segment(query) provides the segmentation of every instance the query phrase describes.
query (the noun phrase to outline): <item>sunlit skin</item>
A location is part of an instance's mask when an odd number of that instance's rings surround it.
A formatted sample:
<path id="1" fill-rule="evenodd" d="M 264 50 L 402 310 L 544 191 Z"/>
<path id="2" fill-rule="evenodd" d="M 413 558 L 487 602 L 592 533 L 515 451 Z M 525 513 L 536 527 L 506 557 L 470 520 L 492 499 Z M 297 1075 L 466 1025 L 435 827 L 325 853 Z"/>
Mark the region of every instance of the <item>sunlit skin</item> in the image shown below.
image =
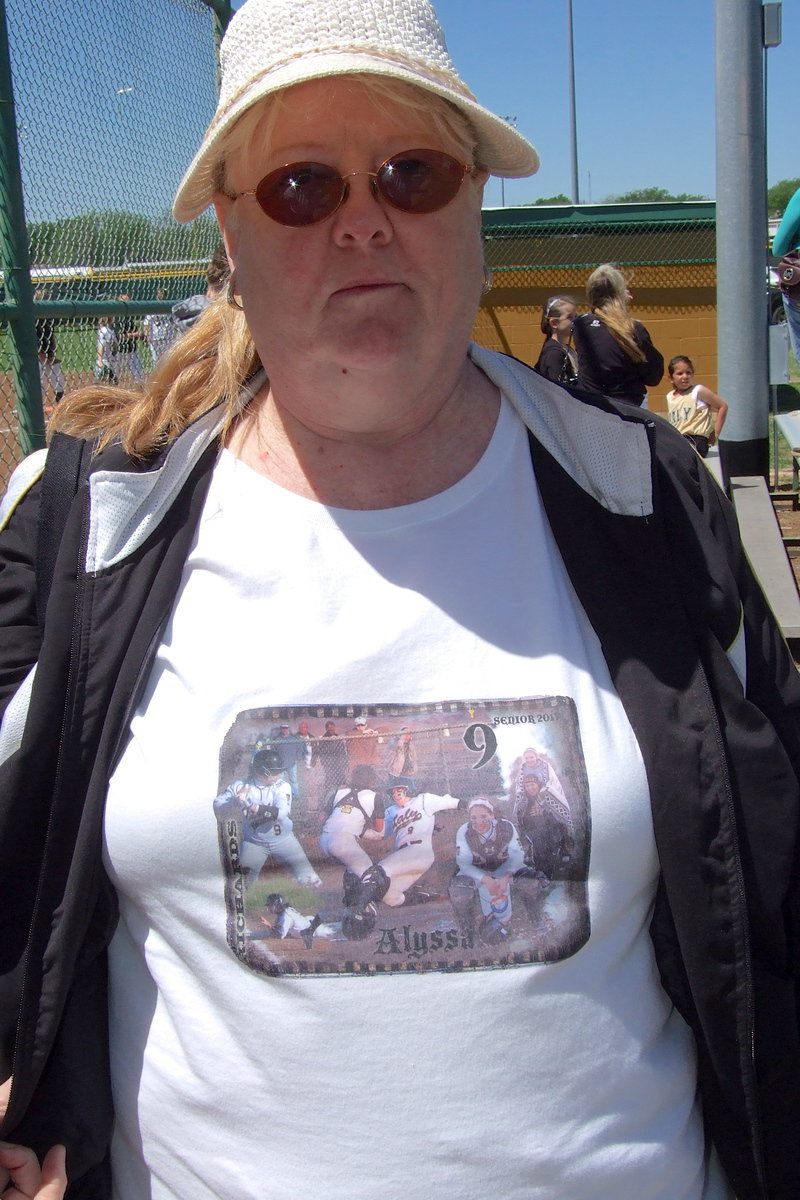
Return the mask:
<path id="1" fill-rule="evenodd" d="M 674 390 L 681 394 L 686 394 L 690 392 L 694 385 L 694 372 L 689 364 L 684 362 L 679 362 L 674 368 L 671 376 L 673 384 Z"/>
<path id="2" fill-rule="evenodd" d="M 378 508 L 419 499 L 452 485 L 476 463 L 491 436 L 500 402 L 496 390 L 465 356 L 482 284 L 483 264 L 480 237 L 480 205 L 485 172 L 476 172 L 465 178 L 454 200 L 438 212 L 422 215 L 402 213 L 373 195 L 367 174 L 351 177 L 349 196 L 334 214 L 318 224 L 297 228 L 282 226 L 264 214 L 253 197 L 216 197 L 216 208 L 248 323 L 271 382 L 231 440 L 231 449 L 255 469 L 298 493 L 346 507 Z M 378 106 L 355 80 L 315 80 L 292 89 L 292 106 L 278 118 L 269 154 L 234 155 L 227 166 L 231 191 L 247 191 L 275 167 L 303 159 L 328 163 L 341 173 L 374 171 L 387 157 L 418 146 L 461 157 L 458 146 L 447 144 L 427 114 Z"/>
<path id="3" fill-rule="evenodd" d="M 8 1200 L 21 1200 L 25 1198 L 32 1200 L 62 1200 L 65 1193 L 67 1181 L 65 1163 L 65 1148 L 61 1145 L 53 1146 L 45 1156 L 41 1165 L 31 1149 L 0 1141 L 0 1189 Z"/>
<path id="4" fill-rule="evenodd" d="M 411 798 L 411 797 L 407 789 L 403 787 L 395 787 L 391 789 L 392 801 L 399 806 L 403 806 L 407 804 Z"/>

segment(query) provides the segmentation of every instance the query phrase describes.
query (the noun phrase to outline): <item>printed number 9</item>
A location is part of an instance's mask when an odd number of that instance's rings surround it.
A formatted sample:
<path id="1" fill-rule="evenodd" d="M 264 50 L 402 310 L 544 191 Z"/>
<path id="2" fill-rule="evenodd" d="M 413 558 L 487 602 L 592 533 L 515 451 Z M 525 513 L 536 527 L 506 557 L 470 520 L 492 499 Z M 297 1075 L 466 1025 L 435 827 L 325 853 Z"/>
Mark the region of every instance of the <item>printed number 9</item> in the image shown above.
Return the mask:
<path id="1" fill-rule="evenodd" d="M 487 763 L 495 754 L 497 747 L 497 740 L 492 727 L 483 723 L 475 723 L 466 729 L 463 738 L 464 743 L 469 750 L 482 753 L 479 761 L 473 764 L 473 769 L 478 769 Z"/>

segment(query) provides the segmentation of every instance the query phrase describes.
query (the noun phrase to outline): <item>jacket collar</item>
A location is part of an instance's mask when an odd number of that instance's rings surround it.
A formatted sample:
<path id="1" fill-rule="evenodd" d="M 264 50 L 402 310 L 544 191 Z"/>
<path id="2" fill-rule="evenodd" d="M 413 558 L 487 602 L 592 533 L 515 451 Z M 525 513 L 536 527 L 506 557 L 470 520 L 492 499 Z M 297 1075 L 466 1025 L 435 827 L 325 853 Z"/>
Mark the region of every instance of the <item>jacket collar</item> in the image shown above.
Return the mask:
<path id="1" fill-rule="evenodd" d="M 653 503 L 647 421 L 636 408 L 629 414 L 590 403 L 536 374 L 526 364 L 471 343 L 469 357 L 505 395 L 533 436 L 584 491 L 611 513 L 640 517 L 652 513 Z M 215 406 L 191 425 L 146 470 L 117 470 L 104 466 L 102 457 L 89 477 L 90 515 L 86 570 L 93 573 L 114 566 L 135 551 L 156 528 L 202 454 L 218 438 L 222 424 L 221 406 Z M 246 385 L 240 398 L 243 405 L 259 392 L 267 377 L 261 369 Z"/>
<path id="2" fill-rule="evenodd" d="M 471 359 L 506 396 L 532 434 L 580 487 L 607 510 L 618 515 L 649 516 L 653 510 L 650 450 L 646 426 L 648 418 L 632 406 L 630 417 L 615 408 L 596 406 L 537 374 L 517 360 L 472 344 L 469 351 Z"/>

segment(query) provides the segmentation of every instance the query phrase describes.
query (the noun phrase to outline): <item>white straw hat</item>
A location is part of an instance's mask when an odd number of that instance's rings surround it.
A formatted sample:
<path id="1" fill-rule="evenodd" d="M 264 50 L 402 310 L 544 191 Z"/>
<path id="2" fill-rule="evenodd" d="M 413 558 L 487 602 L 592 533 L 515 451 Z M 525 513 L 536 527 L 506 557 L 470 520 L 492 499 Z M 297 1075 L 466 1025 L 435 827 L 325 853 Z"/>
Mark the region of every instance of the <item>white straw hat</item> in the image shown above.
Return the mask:
<path id="1" fill-rule="evenodd" d="M 517 178 L 535 173 L 540 163 L 535 147 L 506 122 L 478 104 L 457 73 L 447 51 L 443 33 L 429 0 L 248 0 L 232 18 L 221 46 L 221 90 L 217 109 L 201 145 L 180 186 L 172 209 L 177 221 L 188 221 L 200 214 L 212 202 L 215 170 L 219 161 L 224 138 L 238 119 L 253 105 L 274 92 L 309 80 L 344 74 L 370 74 L 407 82 L 448 100 L 468 118 L 477 136 L 477 161 L 495 175 Z"/>

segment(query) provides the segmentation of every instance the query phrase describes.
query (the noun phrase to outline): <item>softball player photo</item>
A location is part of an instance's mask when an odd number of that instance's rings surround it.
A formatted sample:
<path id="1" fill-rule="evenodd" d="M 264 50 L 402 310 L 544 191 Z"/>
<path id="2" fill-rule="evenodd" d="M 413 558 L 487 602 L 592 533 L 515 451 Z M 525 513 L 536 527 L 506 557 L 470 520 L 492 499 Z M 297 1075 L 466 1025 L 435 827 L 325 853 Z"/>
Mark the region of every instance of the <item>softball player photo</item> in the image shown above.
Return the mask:
<path id="1" fill-rule="evenodd" d="M 221 746 L 219 791 L 214 803 L 222 867 L 220 917 L 230 949 L 249 969 L 263 974 L 356 975 L 403 971 L 470 970 L 558 961 L 575 953 L 589 937 L 588 872 L 591 828 L 589 790 L 575 706 L 569 697 L 553 697 L 408 705 L 252 709 L 238 714 Z M 277 744 L 289 727 L 309 740 L 311 766 L 293 797 Z M 319 797 L 327 780 L 316 744 L 328 735 L 333 722 L 343 732 L 342 778 L 324 795 L 325 818 L 320 829 Z M 405 762 L 407 773 L 391 774 L 393 746 L 412 735 L 416 754 Z M 363 763 L 367 749 L 376 767 Z"/>

